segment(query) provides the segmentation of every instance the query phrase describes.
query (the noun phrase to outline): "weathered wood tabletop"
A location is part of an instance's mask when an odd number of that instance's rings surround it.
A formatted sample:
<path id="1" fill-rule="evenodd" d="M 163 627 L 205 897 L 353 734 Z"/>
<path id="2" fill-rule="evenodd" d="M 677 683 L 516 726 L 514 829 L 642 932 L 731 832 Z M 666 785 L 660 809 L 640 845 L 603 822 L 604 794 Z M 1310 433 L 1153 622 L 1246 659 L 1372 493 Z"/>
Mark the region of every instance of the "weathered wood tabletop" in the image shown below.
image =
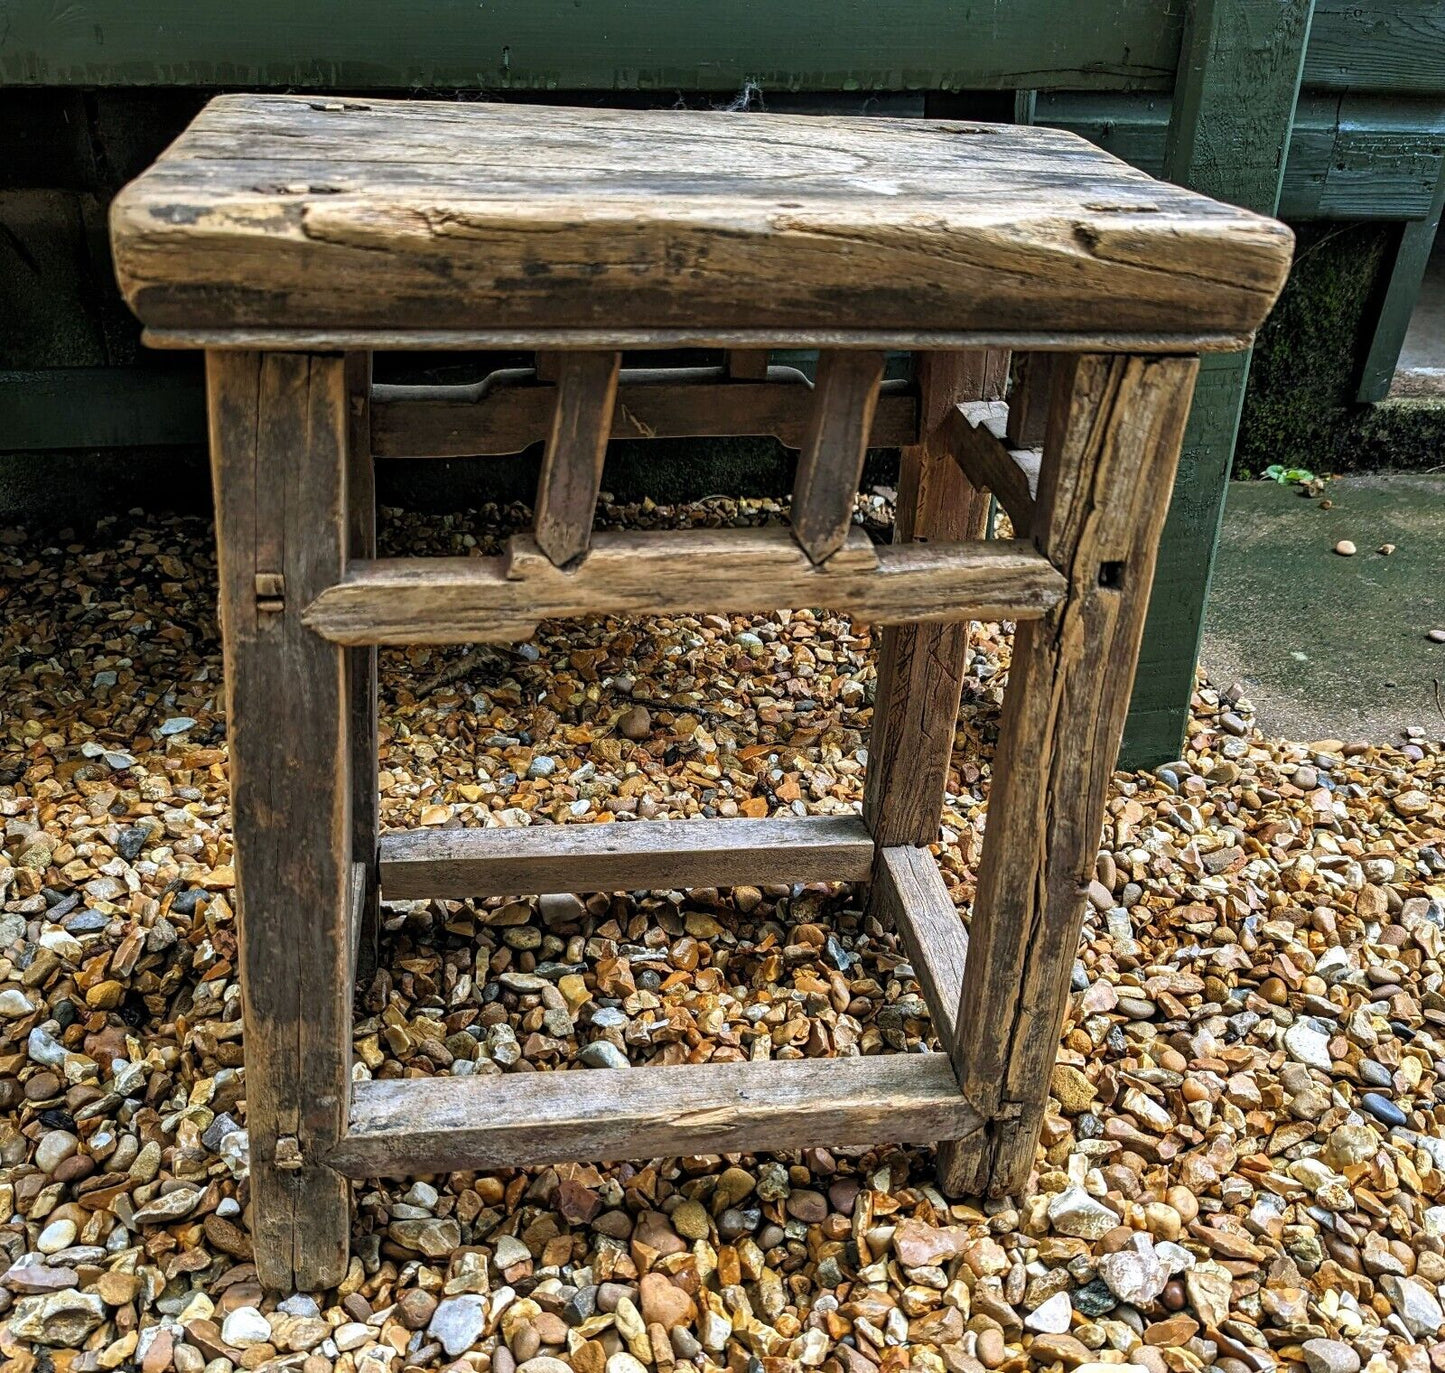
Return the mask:
<path id="1" fill-rule="evenodd" d="M 277 94 L 217 97 L 160 160 L 116 199 L 111 216 L 117 271 L 127 300 L 159 342 L 256 344 L 358 344 L 389 330 L 392 343 L 444 346 L 447 332 L 605 331 L 617 342 L 680 330 L 699 342 L 752 334 L 893 332 L 900 347 L 938 333 L 1040 344 L 1064 336 L 1185 350 L 1240 345 L 1260 323 L 1287 273 L 1292 239 L 1283 225 L 1150 178 L 1072 134 L 1052 129 L 956 122 L 308 98 Z"/>

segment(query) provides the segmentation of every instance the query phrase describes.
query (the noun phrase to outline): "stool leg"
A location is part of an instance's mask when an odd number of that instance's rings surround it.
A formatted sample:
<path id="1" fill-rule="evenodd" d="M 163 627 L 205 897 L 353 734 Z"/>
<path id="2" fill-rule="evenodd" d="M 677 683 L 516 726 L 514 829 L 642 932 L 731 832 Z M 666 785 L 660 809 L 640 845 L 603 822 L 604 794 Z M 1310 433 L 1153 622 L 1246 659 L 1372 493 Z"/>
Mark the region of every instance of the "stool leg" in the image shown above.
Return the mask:
<path id="1" fill-rule="evenodd" d="M 968 621 L 893 624 L 883 630 L 865 784 L 864 818 L 878 848 L 936 843 L 969 642 Z M 958 401 L 1001 398 L 1007 375 L 1007 353 L 980 351 L 920 354 L 921 442 L 902 451 L 894 540 L 958 541 L 983 538 L 988 508 L 988 495 L 971 485 L 936 432 L 943 417 Z M 869 898 L 876 911 L 876 884 Z"/>
<path id="2" fill-rule="evenodd" d="M 361 867 L 360 910 L 354 916 L 352 959 L 358 981 L 364 981 L 376 967 L 378 956 L 379 916 L 378 836 L 379 832 L 378 756 L 379 752 L 377 704 L 378 689 L 377 648 L 373 645 L 348 649 L 352 806 L 353 862 Z M 371 353 L 348 353 L 345 363 L 350 425 L 347 452 L 348 553 L 352 558 L 367 559 L 376 557 L 376 512 L 374 467 L 370 444 Z"/>
<path id="3" fill-rule="evenodd" d="M 338 1283 L 348 1263 L 349 1193 L 347 1180 L 320 1161 L 344 1131 L 349 1108 L 350 1031 L 349 900 L 352 849 L 347 652 L 303 627 L 300 614 L 319 591 L 341 578 L 347 547 L 346 479 L 349 415 L 346 368 L 342 356 L 212 352 L 207 357 L 208 399 L 216 510 L 245 1035 L 252 1225 L 258 1274 L 268 1288 L 313 1290 Z"/>
<path id="4" fill-rule="evenodd" d="M 1093 869 L 1140 643 L 1158 541 L 1169 499 L 1197 364 L 1193 358 L 1084 355 L 1057 360 L 1035 514 L 1034 541 L 1069 582 L 1065 600 L 1045 618 L 1018 626 L 994 768 L 953 1056 L 963 1093 L 986 1122 L 978 1131 L 940 1152 L 940 1185 L 950 1192 L 1005 1194 L 1022 1188 L 1032 1166 L 1082 925 L 1086 886 Z"/>

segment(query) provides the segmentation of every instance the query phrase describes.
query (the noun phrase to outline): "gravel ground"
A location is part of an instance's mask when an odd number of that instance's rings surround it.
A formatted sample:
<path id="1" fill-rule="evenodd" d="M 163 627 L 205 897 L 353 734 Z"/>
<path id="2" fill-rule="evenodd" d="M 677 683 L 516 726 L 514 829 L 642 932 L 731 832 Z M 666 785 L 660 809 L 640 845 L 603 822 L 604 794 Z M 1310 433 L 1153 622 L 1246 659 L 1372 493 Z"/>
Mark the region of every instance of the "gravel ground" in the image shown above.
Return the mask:
<path id="1" fill-rule="evenodd" d="M 1141 1368 L 1153 1373 L 1445 1369 L 1445 988 L 1445 749 L 1422 732 L 1400 744 L 1264 739 L 1245 700 L 1201 686 L 1186 758 L 1153 775 L 1117 776 L 1036 1173 L 1023 1197 L 986 1205 L 950 1203 L 933 1189 L 930 1151 L 892 1147 L 446 1175 L 358 1188 L 351 1271 L 337 1292 L 263 1294 L 251 1263 L 236 937 L 210 532 L 202 520 L 131 515 L 104 522 L 91 542 L 44 546 L 17 530 L 0 532 L 0 1145 L 0 1370 L 273 1370 L 663 1373 L 684 1363 L 745 1373 Z M 848 812 L 859 807 L 874 675 L 869 629 L 819 611 L 554 625 L 515 650 L 411 650 L 383 655 L 382 796 L 388 826 L 622 822 L 629 817 Z M 919 990 L 894 934 L 864 919 L 851 888 L 811 886 L 391 906 L 379 969 L 357 998 L 358 1075 L 638 1069 L 672 1063 L 918 1051 L 935 1047 Z M 1009 641 L 990 626 L 977 635 L 956 743 L 939 865 L 962 911 L 970 900 Z M 387 513 L 383 541 L 395 550 L 488 551 L 525 510 L 425 519 Z M 606 509 L 631 524 L 758 522 L 778 517 L 775 505 L 713 501 L 683 511 Z"/>

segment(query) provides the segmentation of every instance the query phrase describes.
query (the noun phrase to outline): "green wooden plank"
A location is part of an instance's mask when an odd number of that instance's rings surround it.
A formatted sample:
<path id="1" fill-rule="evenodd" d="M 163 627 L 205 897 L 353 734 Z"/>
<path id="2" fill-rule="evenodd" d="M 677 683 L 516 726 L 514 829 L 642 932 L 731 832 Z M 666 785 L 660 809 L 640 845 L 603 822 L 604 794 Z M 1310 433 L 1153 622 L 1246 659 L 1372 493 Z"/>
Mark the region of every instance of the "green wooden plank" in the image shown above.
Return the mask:
<path id="1" fill-rule="evenodd" d="M 1181 23 L 1177 8 L 1151 0 L 1080 0 L 1063 10 L 1042 0 L 997 0 L 960 4 L 947 0 L 896 0 L 882 8 L 870 0 L 692 0 L 258 0 L 230 6 L 183 0 L 68 0 L 11 0 L 0 7 L 0 82 L 24 84 L 290 86 L 384 89 L 673 89 L 733 92 L 750 80 L 767 90 L 938 89 L 1061 86 L 1092 88 L 1169 87 L 1176 63 Z"/>
<path id="2" fill-rule="evenodd" d="M 1303 77 L 1305 86 L 1341 90 L 1405 93 L 1445 93 L 1445 0 L 1317 0 Z"/>
<path id="3" fill-rule="evenodd" d="M 1384 400 L 1388 393 L 1435 241 L 1445 201 L 1445 172 L 1438 181 L 1429 217 L 1406 223 L 1402 229 L 1362 370 L 1357 399 L 1364 403 Z"/>
<path id="4" fill-rule="evenodd" d="M 1283 219 L 1391 220 L 1426 218 L 1430 213 L 1445 156 L 1445 99 L 1434 97 L 1355 96 L 1317 92 L 1301 95 L 1293 126 L 1278 212 Z M 1039 95 L 1036 123 L 1071 129 L 1150 174 L 1163 176 L 1170 101 L 1161 95 L 1057 92 Z"/>
<path id="5" fill-rule="evenodd" d="M 1231 203 L 1273 214 L 1279 203 L 1314 0 L 1193 0 L 1188 12 L 1165 154 L 1165 172 L 1170 179 Z M 1125 767 L 1151 767 L 1178 756 L 1184 737 L 1217 538 L 1248 370 L 1249 354 L 1205 358 L 1185 438 L 1180 469 L 1162 539 L 1121 761 Z"/>
<path id="6" fill-rule="evenodd" d="M 163 366 L 53 368 L 24 371 L 0 371 L 0 452 L 102 448 L 205 443 L 206 435 L 203 376 L 198 359 Z"/>

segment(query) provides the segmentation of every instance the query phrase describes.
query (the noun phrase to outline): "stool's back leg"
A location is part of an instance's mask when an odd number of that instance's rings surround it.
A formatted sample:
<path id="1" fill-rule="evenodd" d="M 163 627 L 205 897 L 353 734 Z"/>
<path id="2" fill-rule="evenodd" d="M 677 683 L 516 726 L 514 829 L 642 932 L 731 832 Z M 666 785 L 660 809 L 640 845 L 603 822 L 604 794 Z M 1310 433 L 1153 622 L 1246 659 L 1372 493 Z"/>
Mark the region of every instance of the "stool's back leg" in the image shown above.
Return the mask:
<path id="1" fill-rule="evenodd" d="M 1069 582 L 1068 595 L 1046 618 L 1018 625 L 994 767 L 954 1052 L 964 1094 L 987 1123 L 940 1154 L 940 1185 L 953 1192 L 1002 1194 L 1022 1187 L 1032 1166 L 1081 928 L 1086 885 L 1092 873 L 1140 642 L 1158 540 L 1167 508 L 1197 365 L 1196 359 L 1082 355 L 1057 363 L 1035 513 L 1034 541 Z"/>
<path id="2" fill-rule="evenodd" d="M 884 353 L 859 350 L 822 351 L 818 360 L 811 414 L 795 476 L 790 515 L 794 537 L 813 563 L 821 563 L 842 547 L 847 538 L 886 359 Z"/>
<path id="3" fill-rule="evenodd" d="M 969 642 L 968 621 L 905 623 L 883 629 L 865 783 L 864 818 L 879 849 L 936 842 Z M 983 538 L 989 496 L 968 482 L 944 442 L 938 426 L 955 404 L 963 401 L 1001 398 L 1007 374 L 1006 352 L 923 353 L 918 359 L 921 391 L 920 442 L 902 450 L 893 540 L 962 541 Z"/>
<path id="4" fill-rule="evenodd" d="M 259 1275 L 266 1287 L 316 1289 L 335 1284 L 346 1273 L 350 1197 L 345 1179 L 317 1159 L 337 1142 L 348 1118 L 350 1053 L 349 889 L 353 835 L 349 770 L 347 652 L 303 627 L 301 610 L 344 571 L 348 534 L 346 499 L 348 399 L 343 357 L 213 351 L 207 358 L 209 420 L 216 507 L 233 821 L 238 889 L 253 1231 Z"/>
<path id="5" fill-rule="evenodd" d="M 365 867 L 366 883 L 356 945 L 351 951 L 352 966 L 359 957 L 368 971 L 376 965 L 379 924 L 378 898 L 379 766 L 377 647 L 363 646 L 348 650 L 352 807 L 353 861 Z M 376 557 L 376 515 L 374 467 L 370 441 L 370 398 L 372 363 L 371 353 L 352 353 L 345 357 L 350 426 L 347 448 L 347 481 L 348 555 L 356 560 Z"/>
<path id="6" fill-rule="evenodd" d="M 616 352 L 581 352 L 560 354 L 554 412 L 539 482 L 534 524 L 536 542 L 552 563 L 560 567 L 585 553 L 589 545 L 616 396 L 621 354 Z"/>

